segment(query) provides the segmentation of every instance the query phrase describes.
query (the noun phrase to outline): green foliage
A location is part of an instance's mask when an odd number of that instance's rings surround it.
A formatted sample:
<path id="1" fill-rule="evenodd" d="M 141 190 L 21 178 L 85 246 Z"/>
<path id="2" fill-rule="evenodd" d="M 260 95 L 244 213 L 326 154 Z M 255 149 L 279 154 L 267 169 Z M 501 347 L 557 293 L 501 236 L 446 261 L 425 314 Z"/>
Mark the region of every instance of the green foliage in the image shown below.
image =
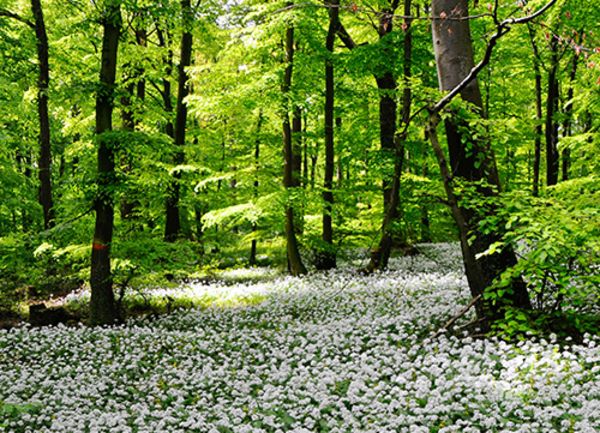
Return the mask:
<path id="1" fill-rule="evenodd" d="M 600 199 L 600 180 L 593 176 L 563 182 L 547 191 L 545 196 L 537 198 L 521 193 L 509 193 L 502 197 L 502 216 L 492 222 L 505 221 L 505 235 L 502 241 L 491 245 L 485 254 L 492 255 L 508 244 L 518 252 L 519 258 L 518 263 L 503 274 L 493 287 L 486 293 L 486 297 L 495 302 L 501 302 L 514 276 L 523 276 L 527 282 L 536 312 L 531 323 L 522 311 L 517 317 L 509 312 L 502 326 L 513 331 L 522 331 L 534 324 L 540 328 L 558 321 L 557 317 L 569 317 L 574 319 L 573 326 L 582 332 L 594 330 L 587 328 L 590 322 L 582 319 L 586 315 L 597 314 L 600 303 L 600 224 L 600 210 L 598 206 Z"/>

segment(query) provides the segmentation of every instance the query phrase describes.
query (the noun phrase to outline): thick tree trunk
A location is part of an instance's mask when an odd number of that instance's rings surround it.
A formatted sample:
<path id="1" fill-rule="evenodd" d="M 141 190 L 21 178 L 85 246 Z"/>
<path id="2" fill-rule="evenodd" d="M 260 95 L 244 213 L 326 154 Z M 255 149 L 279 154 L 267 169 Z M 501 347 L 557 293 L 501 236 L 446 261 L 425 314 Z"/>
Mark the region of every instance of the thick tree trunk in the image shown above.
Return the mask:
<path id="1" fill-rule="evenodd" d="M 294 46 L 294 29 L 290 24 L 286 30 L 285 45 L 286 65 L 281 90 L 283 98 L 283 104 L 281 112 L 282 118 L 284 161 L 284 186 L 287 192 L 291 193 L 298 183 L 299 178 L 298 172 L 294 172 L 295 163 L 293 139 L 289 116 L 290 96 L 293 68 Z M 300 275 L 306 273 L 306 269 L 301 259 L 296 234 L 293 201 L 289 196 L 286 201 L 285 218 L 285 227 L 287 250 L 288 267 L 291 275 Z"/>
<path id="2" fill-rule="evenodd" d="M 384 95 L 380 96 L 380 138 L 382 148 L 392 152 L 394 159 L 394 173 L 391 183 L 384 181 L 384 216 L 381 237 L 378 245 L 371 253 L 371 259 L 365 271 L 383 270 L 387 267 L 393 244 L 406 244 L 405 236 L 394 233 L 393 224 L 400 216 L 400 185 L 404 162 L 406 133 L 397 134 L 396 129 L 397 107 L 394 95 L 388 93 L 388 97 Z M 401 116 L 401 123 L 403 127 L 407 126 L 410 116 L 412 93 L 410 84 L 412 61 L 412 47 L 411 20 L 406 18 L 402 27 L 405 32 L 403 46 L 403 86 Z M 388 71 L 387 78 L 380 84 L 388 86 L 389 91 L 396 92 L 396 83 L 392 73 Z M 388 24 L 383 18 L 380 24 L 380 35 L 384 35 L 383 31 L 390 32 L 392 28 L 391 20 Z M 407 17 L 411 15 L 411 0 L 405 0 L 403 13 Z M 391 148 L 389 141 L 391 136 Z"/>
<path id="3" fill-rule="evenodd" d="M 54 216 L 51 174 L 51 164 L 52 166 L 50 125 L 48 107 L 49 67 L 49 48 L 43 12 L 40 0 L 31 0 L 32 11 L 35 22 L 35 28 L 39 68 L 38 81 L 38 93 L 37 97 L 39 124 L 40 129 L 39 136 L 40 153 L 38 174 L 40 183 L 39 198 L 39 202 L 43 209 L 44 221 L 44 228 L 48 229 L 54 226 Z"/>
<path id="4" fill-rule="evenodd" d="M 558 69 L 559 65 L 558 52 L 558 39 L 552 35 L 550 42 L 551 59 L 550 60 L 550 67 L 548 75 L 548 86 L 546 104 L 546 119 L 545 126 L 546 152 L 547 186 L 555 185 L 558 181 L 559 167 L 558 141 L 559 125 L 556 118 L 559 108 L 559 94 Z"/>
<path id="5" fill-rule="evenodd" d="M 181 6 L 183 25 L 183 29 L 180 52 L 180 60 L 178 68 L 178 89 L 175 126 L 174 130 L 175 144 L 177 148 L 174 163 L 177 165 L 183 164 L 185 159 L 183 147 L 185 143 L 187 116 L 187 105 L 184 101 L 189 92 L 188 83 L 189 78 L 186 69 L 190 66 L 191 62 L 192 47 L 193 43 L 192 32 L 193 13 L 190 0 L 181 0 Z M 177 170 L 173 175 L 173 179 L 167 191 L 166 210 L 165 240 L 172 242 L 180 235 L 181 229 L 180 211 L 179 207 L 180 195 L 180 183 L 181 173 Z"/>
<path id="6" fill-rule="evenodd" d="M 91 287 L 90 320 L 92 324 L 97 325 L 113 323 L 118 318 L 118 313 L 115 308 L 112 280 L 110 258 L 111 245 L 113 236 L 113 222 L 114 216 L 112 187 L 115 181 L 115 170 L 113 146 L 103 134 L 112 130 L 113 99 L 117 61 L 118 46 L 121 24 L 120 0 L 107 2 L 103 20 L 103 35 L 100 77 L 100 87 L 96 99 L 96 131 L 98 143 L 98 195 L 95 201 L 96 218 L 91 261 Z"/>
<path id="7" fill-rule="evenodd" d="M 503 233 L 485 235 L 477 231 L 478 224 L 481 219 L 496 212 L 492 205 L 485 209 L 486 215 L 482 215 L 480 210 L 476 211 L 459 206 L 459 198 L 454 189 L 454 179 L 460 178 L 464 181 L 487 182 L 488 186 L 478 188 L 479 193 L 485 197 L 493 197 L 501 190 L 493 153 L 488 140 L 471 140 L 460 132 L 465 125 L 461 125 L 454 115 L 445 122 L 451 167 L 448 169 L 445 157 L 438 142 L 436 128 L 439 121 L 439 116 L 435 113 L 429 118 L 428 135 L 439 163 L 452 214 L 458 227 L 467 278 L 473 297 L 482 295 L 484 291 L 502 272 L 517 263 L 513 249 L 507 248 L 493 255 L 476 258 L 478 254 L 486 251 L 491 244 L 501 239 Z M 459 18 L 468 16 L 467 0 L 432 0 L 432 13 L 435 18 L 446 15 L 449 19 L 434 19 L 433 24 L 433 39 L 440 89 L 445 92 L 454 89 L 462 82 L 474 65 L 472 42 L 468 20 Z M 520 308 L 531 308 L 525 284 L 521 279 L 516 279 L 513 283 L 506 300 L 509 305 Z M 481 95 L 477 80 L 473 79 L 461 93 L 462 99 L 474 105 L 483 116 L 483 107 Z M 494 318 L 498 312 L 498 307 L 480 301 L 477 306 L 478 316 L 484 318 Z"/>
<path id="8" fill-rule="evenodd" d="M 325 100 L 324 121 L 325 143 L 325 168 L 323 188 L 323 197 L 324 205 L 322 219 L 322 239 L 326 245 L 324 250 L 318 252 L 315 266 L 321 270 L 327 270 L 336 267 L 336 258 L 335 251 L 333 247 L 333 233 L 332 216 L 334 199 L 333 194 L 334 159 L 334 99 L 335 95 L 334 82 L 334 69 L 333 60 L 334 44 L 337 32 L 337 24 L 339 21 L 339 0 L 333 0 L 325 3 L 328 7 L 329 19 L 329 24 L 326 42 L 327 57 L 325 60 Z"/>

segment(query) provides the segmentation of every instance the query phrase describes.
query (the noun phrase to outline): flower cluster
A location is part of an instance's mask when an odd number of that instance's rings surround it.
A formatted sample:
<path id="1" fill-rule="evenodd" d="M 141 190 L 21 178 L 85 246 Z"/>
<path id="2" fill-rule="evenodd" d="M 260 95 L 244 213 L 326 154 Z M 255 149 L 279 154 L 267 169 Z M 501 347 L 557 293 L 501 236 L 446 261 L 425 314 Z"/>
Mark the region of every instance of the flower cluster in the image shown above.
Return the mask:
<path id="1" fill-rule="evenodd" d="M 390 271 L 362 277 L 344 269 L 300 278 L 283 277 L 264 282 L 223 285 L 214 290 L 265 294 L 265 301 L 257 305 L 180 311 L 155 319 L 137 319 L 120 326 L 100 328 L 75 327 L 21 328 L 0 332 L 0 431 L 14 432 L 209 433 L 271 433 L 514 432 L 596 432 L 600 430 L 600 338 L 587 336 L 584 344 L 562 349 L 552 339 L 511 344 L 495 339 L 432 337 L 434 330 L 468 300 L 468 293 L 455 246 L 427 246 L 428 255 L 394 259 Z M 211 291 L 210 284 L 186 289 Z"/>

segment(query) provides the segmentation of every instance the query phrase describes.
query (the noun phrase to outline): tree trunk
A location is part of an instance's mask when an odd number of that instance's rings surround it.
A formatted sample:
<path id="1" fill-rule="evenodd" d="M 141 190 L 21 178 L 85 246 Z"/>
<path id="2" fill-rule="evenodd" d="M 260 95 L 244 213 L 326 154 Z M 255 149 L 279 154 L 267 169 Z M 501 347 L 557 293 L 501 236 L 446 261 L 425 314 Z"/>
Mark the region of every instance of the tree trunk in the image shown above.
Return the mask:
<path id="1" fill-rule="evenodd" d="M 558 51 L 558 37 L 552 36 L 550 42 L 551 57 L 548 78 L 548 87 L 546 103 L 546 120 L 545 124 L 546 152 L 547 174 L 547 186 L 555 185 L 558 181 L 559 167 L 558 140 L 558 133 L 559 125 L 556 117 L 559 107 L 559 84 L 557 75 L 559 66 Z"/>
<path id="2" fill-rule="evenodd" d="M 176 151 L 174 162 L 177 166 L 184 163 L 185 157 L 183 148 L 185 144 L 187 116 L 187 105 L 184 101 L 189 92 L 188 83 L 189 76 L 186 69 L 191 65 L 191 59 L 193 40 L 192 34 L 193 14 L 190 0 L 181 0 L 181 6 L 183 30 L 180 51 L 180 61 L 178 67 L 178 90 L 176 110 L 176 116 L 174 132 Z M 173 179 L 167 191 L 166 210 L 165 240 L 170 242 L 174 241 L 180 236 L 181 230 L 181 224 L 179 204 L 180 198 L 180 184 L 181 174 L 177 169 L 173 175 Z"/>
<path id="3" fill-rule="evenodd" d="M 327 270 L 336 267 L 336 257 L 333 245 L 333 236 L 332 215 L 334 199 L 333 194 L 334 159 L 334 99 L 335 95 L 334 82 L 334 69 L 333 60 L 334 44 L 337 32 L 337 24 L 339 21 L 339 0 L 333 0 L 325 3 L 328 7 L 329 19 L 329 26 L 326 39 L 326 48 L 328 52 L 325 61 L 325 102 L 324 121 L 325 143 L 325 168 L 323 190 L 323 197 L 324 205 L 322 219 L 322 240 L 326 244 L 323 250 L 318 251 L 315 266 L 320 270 Z"/>
<path id="4" fill-rule="evenodd" d="M 471 140 L 460 132 L 469 124 L 460 124 L 456 116 L 450 116 L 445 122 L 451 168 L 447 167 L 445 156 L 438 141 L 436 130 L 439 118 L 436 112 L 429 117 L 428 135 L 437 158 L 452 214 L 458 227 L 465 268 L 472 296 L 482 295 L 485 290 L 503 271 L 517 263 L 513 249 L 507 247 L 494 255 L 477 258 L 477 254 L 486 251 L 491 244 L 498 241 L 503 237 L 501 232 L 485 235 L 477 231 L 479 221 L 487 216 L 493 215 L 496 211 L 493 206 L 477 211 L 459 206 L 460 199 L 454 189 L 454 179 L 460 178 L 464 181 L 479 182 L 486 181 L 489 185 L 477 188 L 482 197 L 493 197 L 501 190 L 493 153 L 487 140 Z M 434 19 L 433 24 L 433 38 L 440 90 L 445 91 L 452 90 L 460 84 L 474 66 L 474 61 L 469 21 L 461 18 L 468 16 L 467 0 L 432 0 L 432 14 L 436 17 L 446 15 L 449 19 Z M 518 308 L 532 308 L 524 282 L 519 278 L 514 280 L 506 300 L 509 305 Z M 474 105 L 479 114 L 483 116 L 483 107 L 481 95 L 477 80 L 473 79 L 461 93 L 462 99 Z M 481 301 L 476 306 L 479 317 L 493 320 L 499 313 L 498 307 Z"/>
<path id="5" fill-rule="evenodd" d="M 292 171 L 293 173 L 292 180 L 294 188 L 302 188 L 302 179 L 301 175 L 302 165 L 302 109 L 296 104 L 294 104 L 292 120 Z M 295 210 L 295 218 L 294 227 L 296 231 L 296 234 L 301 235 L 304 231 L 304 203 L 302 202 Z"/>
<path id="6" fill-rule="evenodd" d="M 380 241 L 378 245 L 371 253 L 371 259 L 365 271 L 383 270 L 387 267 L 393 244 L 406 244 L 405 236 L 394 233 L 393 224 L 400 216 L 400 185 L 404 162 L 406 133 L 396 134 L 396 100 L 388 94 L 387 100 L 384 93 L 380 98 L 380 117 L 381 147 L 393 152 L 394 160 L 394 173 L 391 184 L 384 182 L 384 216 Z M 406 18 L 403 24 L 404 35 L 403 50 L 403 86 L 401 116 L 401 125 L 407 128 L 410 117 L 412 94 L 410 84 L 412 61 L 412 45 L 411 20 Z M 386 80 L 389 89 L 395 91 L 396 87 L 396 82 L 390 71 Z M 411 0 L 404 0 L 404 15 L 408 17 L 411 13 Z M 391 31 L 391 22 L 386 25 L 379 26 L 387 31 Z M 392 146 L 388 148 L 390 135 L 392 139 Z"/>
<path id="7" fill-rule="evenodd" d="M 122 98 L 123 108 L 122 118 L 124 131 L 134 132 L 139 125 L 139 112 L 144 103 L 146 82 L 144 75 L 145 72 L 142 66 L 136 65 L 133 69 L 133 76 L 129 77 L 131 81 L 127 88 L 126 95 Z M 136 208 L 140 205 L 139 201 L 128 197 L 124 197 L 121 202 L 120 211 L 122 219 L 131 219 L 134 215 Z M 130 149 L 125 149 L 123 168 L 124 174 L 129 175 L 132 169 L 133 163 L 133 157 Z M 147 47 L 147 31 L 143 28 L 137 28 L 135 31 L 136 44 L 140 47 Z"/>
<path id="8" fill-rule="evenodd" d="M 256 136 L 255 143 L 254 160 L 255 168 L 255 178 L 253 186 L 253 193 L 255 201 L 258 197 L 258 193 L 259 183 L 258 177 L 260 166 L 260 152 L 261 132 L 263 121 L 263 114 L 262 109 L 259 113 L 257 124 Z M 257 240 L 254 236 L 251 242 L 251 248 L 249 262 L 250 266 L 256 265 L 257 261 L 256 255 L 257 253 Z M 256 236 L 255 232 L 257 231 L 257 223 L 253 221 L 252 226 L 252 231 Z"/>
<path id="9" fill-rule="evenodd" d="M 51 156 L 51 148 L 50 125 L 48 107 L 49 67 L 49 53 L 48 41 L 41 2 L 40 0 L 31 0 L 32 11 L 35 22 L 35 30 L 37 42 L 37 48 L 39 68 L 38 83 L 38 95 L 37 99 L 38 107 L 39 125 L 40 129 L 39 134 L 40 155 L 38 176 L 40 181 L 39 202 L 43 209 L 44 221 L 44 228 L 48 229 L 54 226 L 54 216 L 52 189 L 51 174 L 52 157 Z"/>
<path id="10" fill-rule="evenodd" d="M 115 307 L 111 272 L 110 255 L 113 233 L 113 224 L 114 216 L 112 188 L 115 182 L 115 169 L 113 147 L 111 140 L 102 134 L 112 131 L 113 99 L 116 73 L 118 46 L 121 24 L 120 0 L 115 0 L 107 2 L 103 18 L 103 35 L 100 77 L 100 87 L 96 97 L 96 132 L 98 143 L 98 195 L 95 201 L 96 218 L 91 261 L 91 287 L 90 320 L 93 325 L 111 324 L 119 317 Z"/>
<path id="11" fill-rule="evenodd" d="M 294 49 L 294 29 L 292 25 L 288 25 L 286 32 L 285 45 L 286 65 L 281 90 L 283 98 L 283 104 L 281 112 L 282 118 L 284 161 L 284 186 L 289 195 L 297 186 L 299 178 L 298 173 L 293 169 L 296 167 L 294 153 L 294 146 L 291 126 L 289 117 L 290 93 L 292 80 Z M 300 275 L 306 273 L 306 269 L 301 259 L 296 234 L 293 201 L 288 195 L 286 200 L 285 219 L 285 227 L 287 250 L 288 266 L 289 270 L 292 275 Z"/>
<path id="12" fill-rule="evenodd" d="M 569 77 L 569 81 L 565 106 L 564 111 L 563 137 L 570 137 L 572 134 L 573 108 L 574 88 L 574 83 L 576 78 L 579 58 L 579 53 L 576 51 L 573 55 Z M 571 162 L 570 150 L 567 146 L 562 153 L 562 180 L 565 181 L 569 179 L 570 164 Z M 584 31 L 580 29 L 577 44 L 580 45 L 583 40 Z"/>
<path id="13" fill-rule="evenodd" d="M 308 180 L 309 176 L 308 171 L 308 142 L 307 138 L 308 118 L 308 110 L 303 110 L 302 129 L 303 127 L 302 134 L 302 172 L 301 176 L 303 189 L 308 190 Z"/>
<path id="14" fill-rule="evenodd" d="M 171 85 L 170 77 L 171 77 L 173 66 L 173 53 L 161 28 L 157 24 L 156 31 L 160 47 L 167 48 L 167 54 L 164 59 L 165 67 L 165 76 L 162 80 L 162 84 L 161 97 L 163 101 L 163 105 L 166 115 L 166 121 L 165 132 L 170 138 L 175 139 L 174 126 L 172 120 L 173 107 Z"/>
<path id="15" fill-rule="evenodd" d="M 532 192 L 534 196 L 539 196 L 541 150 L 541 142 L 543 133 L 542 92 L 542 80 L 540 64 L 540 57 L 536 42 L 535 41 L 535 34 L 532 27 L 528 26 L 534 57 L 533 58 L 534 76 L 535 82 L 536 116 L 534 150 L 533 173 L 533 185 Z"/>

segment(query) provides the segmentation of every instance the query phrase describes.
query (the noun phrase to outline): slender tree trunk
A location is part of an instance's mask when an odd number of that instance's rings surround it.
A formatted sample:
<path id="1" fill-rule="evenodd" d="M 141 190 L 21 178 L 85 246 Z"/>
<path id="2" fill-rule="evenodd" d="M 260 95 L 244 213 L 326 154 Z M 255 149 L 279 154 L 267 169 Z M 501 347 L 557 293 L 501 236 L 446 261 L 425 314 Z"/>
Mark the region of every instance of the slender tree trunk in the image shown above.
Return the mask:
<path id="1" fill-rule="evenodd" d="M 539 196 L 541 150 L 541 143 L 543 134 L 542 89 L 542 78 L 540 64 L 540 56 L 535 39 L 535 34 L 532 27 L 528 25 L 529 33 L 534 56 L 533 57 L 534 76 L 535 82 L 536 114 L 534 149 L 533 174 L 533 185 L 532 192 L 534 196 Z"/>
<path id="2" fill-rule="evenodd" d="M 576 78 L 579 58 L 579 52 L 574 52 L 569 75 L 569 81 L 566 102 L 564 110 L 563 137 L 570 137 L 572 134 L 573 108 L 574 88 L 574 83 Z M 569 175 L 571 159 L 570 150 L 567 146 L 562 153 L 562 180 L 565 181 L 569 179 Z M 578 45 L 582 43 L 584 31 L 580 30 L 579 32 Z"/>
<path id="3" fill-rule="evenodd" d="M 292 179 L 294 188 L 302 189 L 302 178 L 301 174 L 302 166 L 302 109 L 296 104 L 294 104 L 292 116 L 292 167 L 293 175 Z M 298 236 L 304 233 L 304 204 L 303 200 L 295 209 L 295 218 L 294 227 Z"/>
<path id="4" fill-rule="evenodd" d="M 477 211 L 459 206 L 460 199 L 454 189 L 454 179 L 460 178 L 464 182 L 477 182 L 486 181 L 488 186 L 478 187 L 478 193 L 485 197 L 493 197 L 501 190 L 493 153 L 488 140 L 473 140 L 461 133 L 464 127 L 468 128 L 468 124 L 462 126 L 456 116 L 450 116 L 445 123 L 450 159 L 450 168 L 448 168 L 445 157 L 437 138 L 436 128 L 440 120 L 437 113 L 433 113 L 430 118 L 427 132 L 438 161 L 452 214 L 458 227 L 465 268 L 471 292 L 474 297 L 482 295 L 485 290 L 503 271 L 517 263 L 513 249 L 507 247 L 494 255 L 477 258 L 477 254 L 486 251 L 491 244 L 500 240 L 502 236 L 501 232 L 485 235 L 477 230 L 480 219 L 497 213 L 493 205 Z M 449 19 L 437 19 L 433 21 L 433 40 L 440 90 L 445 91 L 452 90 L 460 84 L 474 66 L 474 61 L 469 21 L 459 18 L 468 16 L 467 0 L 432 0 L 432 14 L 437 17 L 445 14 Z M 511 306 L 519 308 L 532 308 L 524 282 L 519 278 L 514 280 L 506 300 Z M 483 116 L 483 104 L 477 79 L 473 79 L 461 93 L 462 99 L 471 103 Z M 490 319 L 498 315 L 498 307 L 481 301 L 476 306 L 479 317 Z"/>
<path id="5" fill-rule="evenodd" d="M 420 206 L 421 234 L 420 234 L 421 242 L 431 242 L 432 239 L 429 214 L 427 202 L 423 202 Z M 428 178 L 428 169 L 426 157 L 422 168 L 422 174 L 424 178 Z"/>
<path id="6" fill-rule="evenodd" d="M 548 87 L 546 103 L 546 120 L 545 124 L 547 179 L 547 186 L 555 185 L 558 181 L 559 167 L 558 140 L 558 133 L 559 125 L 556 117 L 559 107 L 559 94 L 558 69 L 559 65 L 558 52 L 558 39 L 552 35 L 550 42 L 551 57 L 548 78 Z"/>
<path id="7" fill-rule="evenodd" d="M 116 73 L 118 46 L 121 24 L 120 0 L 106 1 L 103 19 L 103 35 L 100 77 L 100 87 L 96 99 L 96 131 L 98 143 L 98 195 L 95 201 L 96 219 L 91 261 L 91 288 L 90 319 L 92 324 L 96 325 L 113 323 L 118 318 L 118 313 L 115 308 L 110 261 L 110 254 L 113 235 L 113 225 L 114 215 L 112 187 L 115 182 L 115 168 L 113 148 L 111 140 L 102 134 L 112 130 L 113 99 Z"/>
<path id="8" fill-rule="evenodd" d="M 305 190 L 308 189 L 308 180 L 309 176 L 308 169 L 308 142 L 307 138 L 308 118 L 308 110 L 303 110 L 302 129 L 303 127 L 302 134 L 302 173 L 301 177 L 302 181 L 302 185 Z"/>
<path id="9" fill-rule="evenodd" d="M 263 113 L 261 109 L 258 117 L 255 144 L 254 158 L 255 172 L 255 178 L 253 186 L 253 193 L 255 201 L 258 197 L 258 193 L 259 183 L 258 177 L 260 166 L 260 154 L 261 132 L 263 121 Z M 257 253 L 257 240 L 254 236 L 251 242 L 251 248 L 249 262 L 250 266 L 256 265 L 257 261 L 256 255 Z M 253 221 L 252 226 L 252 231 L 256 237 L 257 223 Z"/>
<path id="10" fill-rule="evenodd" d="M 178 68 L 178 90 L 176 112 L 175 129 L 174 131 L 176 151 L 174 162 L 177 165 L 183 164 L 185 159 L 183 147 L 185 143 L 187 116 L 187 105 L 184 101 L 189 92 L 188 83 L 189 78 L 186 69 L 190 66 L 191 62 L 192 47 L 193 43 L 192 32 L 193 13 L 190 0 L 181 0 L 181 8 L 183 24 L 183 29 L 180 52 L 180 60 Z M 180 198 L 180 183 L 181 173 L 177 170 L 173 175 L 173 179 L 167 191 L 166 210 L 165 240 L 172 242 L 180 235 L 181 229 L 180 210 L 179 206 Z"/>
<path id="11" fill-rule="evenodd" d="M 125 94 L 121 99 L 123 107 L 122 112 L 122 125 L 124 131 L 132 132 L 135 131 L 139 123 L 139 107 L 143 105 L 145 97 L 145 86 L 144 69 L 138 65 L 133 67 L 133 75 L 127 79 L 131 80 L 127 87 Z M 136 208 L 140 205 L 139 201 L 127 196 L 122 199 L 120 206 L 121 219 L 131 219 L 134 215 Z M 126 149 L 125 153 L 122 160 L 124 174 L 129 175 L 133 166 L 133 157 L 130 149 Z M 140 47 L 146 47 L 147 43 L 147 39 L 146 30 L 142 28 L 135 29 L 136 44 Z"/>
<path id="12" fill-rule="evenodd" d="M 165 67 L 165 76 L 162 80 L 162 86 L 161 95 L 166 116 L 166 121 L 165 132 L 170 138 L 175 139 L 174 127 L 172 119 L 173 107 L 171 85 L 170 79 L 172 74 L 173 66 L 173 52 L 168 44 L 166 36 L 161 28 L 157 24 L 156 28 L 157 36 L 159 40 L 159 46 L 167 49 L 167 54 L 164 59 Z"/>
<path id="13" fill-rule="evenodd" d="M 35 30 L 37 42 L 37 48 L 39 68 L 38 81 L 38 93 L 37 97 L 39 124 L 40 129 L 39 136 L 40 153 L 38 174 L 40 183 L 39 198 L 39 202 L 43 209 L 44 221 L 44 228 L 48 229 L 54 226 L 54 215 L 51 173 L 52 158 L 51 155 L 51 146 L 50 125 L 48 107 L 49 67 L 49 50 L 48 41 L 43 12 L 40 0 L 31 0 L 32 11 L 35 22 Z"/>
<path id="14" fill-rule="evenodd" d="M 295 164 L 294 151 L 294 140 L 289 118 L 290 94 L 292 80 L 294 49 L 294 29 L 292 25 L 288 25 L 286 30 L 285 45 L 286 65 L 281 90 L 283 97 L 283 104 L 281 112 L 282 118 L 283 138 L 284 160 L 284 186 L 287 192 L 290 193 L 298 186 L 298 172 L 293 169 L 298 166 Z M 285 213 L 285 228 L 287 248 L 288 267 L 291 275 L 300 275 L 306 273 L 306 269 L 301 259 L 296 234 L 293 200 L 289 196 L 287 199 Z"/>
<path id="15" fill-rule="evenodd" d="M 329 26 L 326 39 L 326 49 L 328 52 L 325 62 L 325 103 L 324 120 L 325 142 L 325 169 L 323 189 L 323 197 L 324 205 L 322 219 L 322 240 L 326 244 L 324 249 L 317 254 L 316 267 L 321 270 L 327 270 L 336 267 L 336 257 L 333 245 L 333 235 L 332 216 L 334 199 L 333 192 L 334 160 L 335 160 L 334 151 L 334 100 L 335 96 L 333 55 L 334 49 L 334 44 L 337 32 L 337 24 L 339 21 L 339 0 L 333 0 L 325 3 L 328 7 L 329 19 Z"/>

